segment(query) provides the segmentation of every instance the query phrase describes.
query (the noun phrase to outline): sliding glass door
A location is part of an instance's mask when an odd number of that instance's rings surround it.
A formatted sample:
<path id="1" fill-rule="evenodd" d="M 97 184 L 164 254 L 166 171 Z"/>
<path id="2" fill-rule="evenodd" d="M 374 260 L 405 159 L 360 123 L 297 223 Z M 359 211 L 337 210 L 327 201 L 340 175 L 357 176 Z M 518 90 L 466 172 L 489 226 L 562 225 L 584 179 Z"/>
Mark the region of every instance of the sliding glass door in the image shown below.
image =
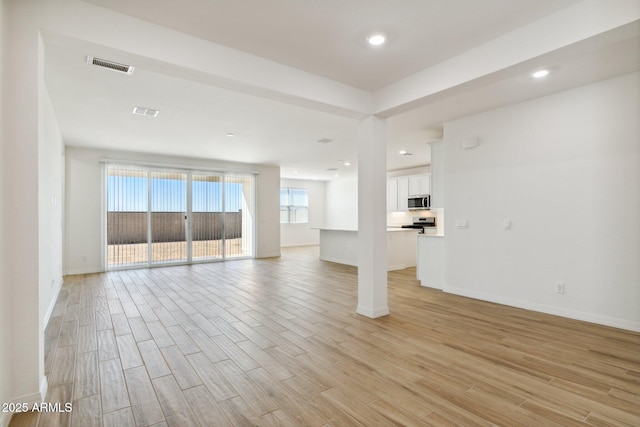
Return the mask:
<path id="1" fill-rule="evenodd" d="M 254 175 L 214 173 L 129 166 L 107 165 L 107 269 L 150 265 L 186 263 L 244 257 L 252 257 L 254 253 Z"/>

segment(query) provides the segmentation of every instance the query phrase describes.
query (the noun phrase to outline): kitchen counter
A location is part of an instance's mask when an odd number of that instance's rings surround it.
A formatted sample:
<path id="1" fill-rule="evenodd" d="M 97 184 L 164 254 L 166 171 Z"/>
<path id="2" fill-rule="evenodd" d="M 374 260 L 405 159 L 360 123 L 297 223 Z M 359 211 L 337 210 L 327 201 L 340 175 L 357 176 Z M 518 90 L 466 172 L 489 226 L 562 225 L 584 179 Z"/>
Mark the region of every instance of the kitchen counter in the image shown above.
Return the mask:
<path id="1" fill-rule="evenodd" d="M 329 261 L 354 266 L 358 266 L 358 231 L 354 230 L 331 228 L 318 228 L 320 237 L 320 260 Z M 416 266 L 416 253 L 417 237 L 419 234 L 417 229 L 410 229 L 391 226 L 387 228 L 387 271 L 397 270 Z"/>

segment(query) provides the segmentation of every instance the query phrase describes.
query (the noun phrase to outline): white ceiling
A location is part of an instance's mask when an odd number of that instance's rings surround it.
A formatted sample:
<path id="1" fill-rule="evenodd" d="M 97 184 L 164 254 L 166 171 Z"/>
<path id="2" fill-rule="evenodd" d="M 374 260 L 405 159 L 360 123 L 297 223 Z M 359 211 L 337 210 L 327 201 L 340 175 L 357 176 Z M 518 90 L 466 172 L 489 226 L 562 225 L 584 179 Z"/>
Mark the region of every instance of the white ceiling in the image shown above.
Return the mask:
<path id="1" fill-rule="evenodd" d="M 377 90 L 403 78 L 576 2 L 577 0 L 367 0 L 215 0 L 211 1 L 193 0 L 87 0 L 88 2 L 189 34 L 229 47 L 259 56 L 369 91 Z M 390 41 L 383 47 L 377 48 L 367 46 L 366 37 L 373 32 L 384 32 Z"/>
<path id="2" fill-rule="evenodd" d="M 160 61 L 93 42 L 45 32 L 45 79 L 66 144 L 274 165 L 280 165 L 282 176 L 324 180 L 353 174 L 357 166 L 357 119 L 275 99 L 221 87 L 199 78 L 187 70 L 171 73 Z M 244 0 L 133 0 L 84 0 L 115 11 L 372 92 L 576 2 L 565 0 L 449 0 L 445 1 L 327 0 L 320 1 Z M 413 167 L 430 163 L 427 142 L 441 138 L 442 122 L 638 70 L 639 32 L 637 23 L 540 56 L 429 97 L 407 111 L 388 118 L 388 170 Z M 137 66 L 133 76 L 128 76 L 86 65 L 87 54 Z M 391 40 L 387 45 L 373 49 L 363 41 L 371 30 L 385 31 Z M 528 73 L 540 66 L 552 67 L 552 73 L 545 81 L 533 82 Z M 135 105 L 161 110 L 157 118 L 135 116 L 130 113 Z M 323 137 L 336 140 L 328 145 L 315 142 Z M 400 148 L 412 152 L 414 156 L 397 156 Z"/>

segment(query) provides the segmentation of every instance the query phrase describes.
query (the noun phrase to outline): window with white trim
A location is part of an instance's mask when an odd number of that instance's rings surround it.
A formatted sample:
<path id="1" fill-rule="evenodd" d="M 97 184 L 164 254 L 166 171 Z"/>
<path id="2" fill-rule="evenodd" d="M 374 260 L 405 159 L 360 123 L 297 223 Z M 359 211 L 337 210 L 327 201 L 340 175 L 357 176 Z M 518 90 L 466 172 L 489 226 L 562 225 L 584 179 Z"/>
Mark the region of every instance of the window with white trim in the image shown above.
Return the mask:
<path id="1" fill-rule="evenodd" d="M 280 223 L 308 223 L 308 189 L 286 188 L 280 188 Z"/>

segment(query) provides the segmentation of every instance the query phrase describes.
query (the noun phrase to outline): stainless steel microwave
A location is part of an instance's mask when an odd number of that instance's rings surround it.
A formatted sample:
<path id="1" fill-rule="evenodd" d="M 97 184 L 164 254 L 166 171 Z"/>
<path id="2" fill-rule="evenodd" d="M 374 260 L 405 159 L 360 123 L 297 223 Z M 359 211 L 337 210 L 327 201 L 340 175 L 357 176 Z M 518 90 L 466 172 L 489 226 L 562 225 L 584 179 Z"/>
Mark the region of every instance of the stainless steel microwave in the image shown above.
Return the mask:
<path id="1" fill-rule="evenodd" d="M 408 210 L 426 210 L 430 209 L 430 195 L 424 195 L 416 197 L 410 197 L 408 200 Z"/>

